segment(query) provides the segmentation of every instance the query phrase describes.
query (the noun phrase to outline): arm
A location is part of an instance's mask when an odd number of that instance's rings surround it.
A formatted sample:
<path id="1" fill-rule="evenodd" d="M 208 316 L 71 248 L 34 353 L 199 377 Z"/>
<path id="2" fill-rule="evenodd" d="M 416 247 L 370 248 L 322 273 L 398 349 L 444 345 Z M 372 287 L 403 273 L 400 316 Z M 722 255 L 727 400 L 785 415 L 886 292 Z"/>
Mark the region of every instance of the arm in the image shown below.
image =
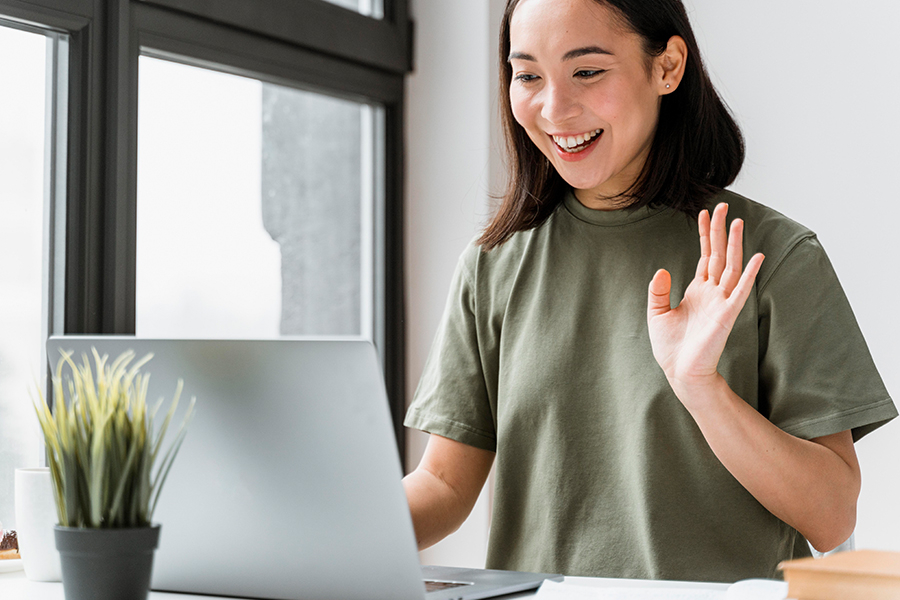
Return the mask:
<path id="1" fill-rule="evenodd" d="M 419 550 L 424 549 L 436 543 L 459 528 L 471 511 L 489 474 L 495 453 L 477 448 L 433 434 L 429 438 L 424 456 L 415 470 L 403 479 Z"/>
<path id="2" fill-rule="evenodd" d="M 856 506 L 860 488 L 860 472 L 850 430 L 806 441 L 783 432 L 735 394 L 720 375 L 710 387 L 702 389 L 681 389 L 675 393 L 692 406 L 689 410 L 715 455 L 736 479 L 762 504 L 776 516 L 802 533 L 816 549 L 823 552 L 831 550 L 846 540 L 854 530 L 856 519 Z"/>
<path id="3" fill-rule="evenodd" d="M 787 434 L 766 419 L 735 394 L 717 371 L 718 362 L 732 327 L 749 294 L 763 259 L 762 255 L 753 256 L 742 273 L 742 221 L 734 220 L 729 237 L 725 229 L 726 205 L 718 205 L 711 220 L 706 210 L 699 217 L 701 253 L 696 275 L 677 309 L 670 309 L 671 280 L 667 272 L 660 270 L 651 281 L 648 297 L 648 322 L 654 354 L 676 395 L 693 417 L 714 453 L 734 477 L 769 511 L 799 531 L 820 551 L 830 550 L 847 539 L 855 526 L 857 500 L 860 487 L 860 474 L 850 432 L 846 431 L 806 441 Z"/>

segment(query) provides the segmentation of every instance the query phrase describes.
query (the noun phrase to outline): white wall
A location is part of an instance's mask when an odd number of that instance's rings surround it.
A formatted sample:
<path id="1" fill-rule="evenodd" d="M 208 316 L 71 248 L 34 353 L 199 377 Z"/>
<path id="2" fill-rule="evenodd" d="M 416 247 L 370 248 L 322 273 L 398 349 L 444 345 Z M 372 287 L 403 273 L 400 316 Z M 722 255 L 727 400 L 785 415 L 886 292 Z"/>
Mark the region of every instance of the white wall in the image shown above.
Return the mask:
<path id="1" fill-rule="evenodd" d="M 851 5 L 830 0 L 685 0 L 713 80 L 737 116 L 747 138 L 748 156 L 735 190 L 771 206 L 817 231 L 835 266 L 889 390 L 900 391 L 900 319 L 892 310 L 900 291 L 900 280 L 890 254 L 898 246 L 890 231 L 900 214 L 900 195 L 893 180 L 900 164 L 900 119 L 897 112 L 900 82 L 893 64 L 891 27 L 900 20 L 900 4 L 889 0 L 861 0 Z M 409 394 L 414 390 L 441 313 L 456 257 L 487 216 L 488 191 L 500 191 L 501 168 L 496 153 L 496 35 L 504 0 L 412 0 L 416 28 L 415 69 L 408 86 L 407 179 L 407 366 Z M 900 424 L 892 423 L 857 444 L 864 477 L 856 538 L 857 546 L 900 550 L 900 468 Z M 481 499 L 468 523 L 453 537 L 423 555 L 423 561 L 450 564 L 478 564 L 483 558 L 488 518 L 486 497 Z M 410 465 L 419 458 L 424 439 L 413 435 L 410 446 Z"/>
<path id="2" fill-rule="evenodd" d="M 414 391 L 445 303 L 451 277 L 459 254 L 482 227 L 489 211 L 490 195 L 500 190 L 495 177 L 500 170 L 492 132 L 496 124 L 496 41 L 498 25 L 492 23 L 504 3 L 498 0 L 454 0 L 450 2 L 430 0 L 412 0 L 411 9 L 415 25 L 414 73 L 408 78 L 406 156 L 406 272 L 407 386 L 410 397 Z M 486 489 L 465 525 L 455 534 L 422 554 L 422 563 L 484 567 L 489 511 L 489 494 Z M 427 436 L 417 432 L 409 432 L 408 464 L 418 464 Z"/>

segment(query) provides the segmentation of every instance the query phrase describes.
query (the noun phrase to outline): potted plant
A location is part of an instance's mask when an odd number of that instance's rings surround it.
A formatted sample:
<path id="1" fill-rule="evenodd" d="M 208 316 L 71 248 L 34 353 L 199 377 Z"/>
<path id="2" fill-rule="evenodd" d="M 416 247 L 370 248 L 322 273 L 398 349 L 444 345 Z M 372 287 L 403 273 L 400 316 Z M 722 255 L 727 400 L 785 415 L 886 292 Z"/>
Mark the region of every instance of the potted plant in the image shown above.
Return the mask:
<path id="1" fill-rule="evenodd" d="M 162 444 L 177 407 L 183 384 L 179 381 L 170 407 L 160 425 L 154 428 L 154 421 L 164 399 L 148 409 L 146 398 L 150 376 L 139 373 L 141 367 L 151 359 L 149 355 L 131 365 L 136 354 L 129 350 L 111 362 L 93 348 L 94 370 L 87 355 L 79 366 L 63 351 L 52 380 L 54 402 L 52 413 L 40 392 L 35 407 L 46 446 L 59 521 L 55 531 L 56 545 L 60 552 L 63 584 L 67 600 L 117 600 L 146 599 L 149 591 L 153 555 L 158 543 L 160 525 L 152 523 L 152 516 L 163 485 L 186 433 L 186 426 L 192 415 L 195 399 L 191 400 L 180 428 L 164 454 Z"/>

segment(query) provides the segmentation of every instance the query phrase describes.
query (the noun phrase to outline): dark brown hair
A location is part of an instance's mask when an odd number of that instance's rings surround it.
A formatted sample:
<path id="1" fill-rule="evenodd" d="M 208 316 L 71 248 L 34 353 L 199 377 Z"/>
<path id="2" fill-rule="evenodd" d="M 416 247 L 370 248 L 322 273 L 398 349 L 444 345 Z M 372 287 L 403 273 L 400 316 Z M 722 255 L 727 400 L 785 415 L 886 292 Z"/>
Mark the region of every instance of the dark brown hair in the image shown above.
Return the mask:
<path id="1" fill-rule="evenodd" d="M 735 180 L 745 159 L 743 138 L 738 126 L 713 86 L 703 64 L 682 0 L 593 0 L 617 12 L 628 29 L 640 36 L 649 60 L 664 53 L 671 36 L 684 38 L 688 54 L 683 78 L 676 90 L 662 97 L 658 123 L 648 158 L 638 179 L 621 197 L 624 206 L 632 210 L 644 206 L 669 206 L 695 218 L 703 208 L 708 198 Z M 509 94 L 513 69 L 508 59 L 510 51 L 510 20 L 520 0 L 508 0 L 500 30 L 500 99 L 501 117 L 510 167 L 508 187 L 497 212 L 478 241 L 486 251 L 504 243 L 512 234 L 538 226 L 546 220 L 562 200 L 567 185 L 513 117 Z"/>

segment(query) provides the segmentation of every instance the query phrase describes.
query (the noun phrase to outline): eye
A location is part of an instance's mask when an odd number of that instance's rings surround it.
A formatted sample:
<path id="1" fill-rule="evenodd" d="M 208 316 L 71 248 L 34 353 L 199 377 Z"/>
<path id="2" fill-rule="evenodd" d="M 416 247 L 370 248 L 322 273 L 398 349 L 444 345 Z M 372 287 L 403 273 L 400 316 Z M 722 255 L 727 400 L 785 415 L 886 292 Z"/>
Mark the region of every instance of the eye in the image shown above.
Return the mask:
<path id="1" fill-rule="evenodd" d="M 526 73 L 521 73 L 513 77 L 513 81 L 519 81 L 525 83 L 531 82 L 537 80 L 538 78 L 537 76 L 532 74 Z"/>
<path id="2" fill-rule="evenodd" d="M 600 69 L 596 69 L 592 70 L 584 69 L 585 70 L 580 70 L 575 73 L 576 78 L 588 79 L 602 74 L 606 72 L 606 70 Z"/>

